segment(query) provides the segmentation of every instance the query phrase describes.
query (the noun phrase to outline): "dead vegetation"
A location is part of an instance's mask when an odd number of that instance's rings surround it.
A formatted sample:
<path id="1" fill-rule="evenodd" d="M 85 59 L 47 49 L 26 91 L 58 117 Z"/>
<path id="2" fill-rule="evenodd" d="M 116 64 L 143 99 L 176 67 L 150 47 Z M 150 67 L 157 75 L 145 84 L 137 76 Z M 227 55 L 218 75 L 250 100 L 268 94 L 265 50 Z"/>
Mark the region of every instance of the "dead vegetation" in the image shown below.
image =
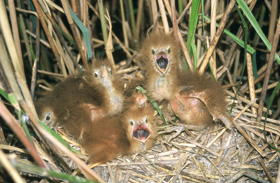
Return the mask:
<path id="1" fill-rule="evenodd" d="M 279 148 L 280 124 L 279 115 L 280 111 L 279 90 L 279 35 L 280 31 L 279 4 L 277 0 L 267 1 L 222 0 L 202 1 L 167 0 L 135 1 L 130 0 L 110 1 L 71 1 L 34 0 L 30 1 L 10 1 L 0 0 L 0 7 L 0 64 L 0 86 L 1 90 L 0 111 L 1 119 L 0 142 L 0 182 L 90 182 L 94 180 L 104 182 L 280 182 L 279 161 Z M 146 153 L 122 157 L 102 165 L 94 165 L 93 171 L 85 164 L 86 154 L 60 128 L 57 132 L 64 140 L 78 151 L 74 151 L 60 142 L 58 137 L 37 121 L 37 116 L 33 102 L 65 77 L 87 70 L 95 58 L 107 57 L 114 61 L 117 71 L 125 75 L 128 79 L 132 77 L 141 77 L 135 57 L 142 38 L 156 26 L 160 26 L 165 32 L 173 32 L 180 43 L 188 69 L 202 72 L 210 72 L 227 91 L 230 113 L 234 120 L 232 128 L 228 131 L 220 121 L 208 129 L 198 132 L 189 131 L 180 133 L 177 137 L 168 141 L 175 132 L 160 135 L 153 148 Z M 158 131 L 168 131 L 175 124 L 162 124 Z"/>

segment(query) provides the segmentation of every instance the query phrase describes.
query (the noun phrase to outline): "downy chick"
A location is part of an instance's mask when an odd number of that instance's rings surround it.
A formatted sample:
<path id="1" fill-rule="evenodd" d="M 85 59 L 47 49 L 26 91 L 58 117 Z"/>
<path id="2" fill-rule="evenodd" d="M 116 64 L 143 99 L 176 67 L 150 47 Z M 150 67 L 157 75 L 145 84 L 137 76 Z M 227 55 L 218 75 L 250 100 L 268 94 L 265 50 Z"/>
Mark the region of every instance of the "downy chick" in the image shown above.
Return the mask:
<path id="1" fill-rule="evenodd" d="M 171 106 L 175 114 L 180 120 L 186 124 L 188 129 L 195 130 L 201 130 L 211 125 L 213 120 L 220 120 L 224 123 L 227 128 L 230 128 L 232 120 L 230 116 L 226 111 L 226 107 L 225 94 L 223 90 L 214 80 L 210 75 L 200 75 L 197 73 L 185 72 L 180 74 L 181 80 L 176 84 L 172 86 L 173 90 L 172 94 L 173 98 L 169 100 Z"/>
<path id="2" fill-rule="evenodd" d="M 151 148 L 157 135 L 156 123 L 156 119 L 153 113 L 153 108 L 149 105 L 145 105 L 137 103 L 130 103 L 132 101 L 138 102 L 138 97 L 136 97 L 130 101 L 127 105 L 125 111 L 120 114 L 112 116 L 107 116 L 101 119 L 100 118 L 94 127 L 90 128 L 85 132 L 83 141 L 81 143 L 82 145 L 89 154 L 89 163 L 104 163 L 112 160 L 120 156 L 139 152 L 143 152 Z M 144 101 L 144 99 L 140 101 Z"/>
<path id="3" fill-rule="evenodd" d="M 112 67 L 108 64 L 110 63 L 108 59 L 104 60 L 96 60 L 93 64 L 91 72 L 76 76 L 67 78 L 62 82 L 58 84 L 51 93 L 38 102 L 36 106 L 40 119 L 45 123 L 51 122 L 57 126 L 59 125 L 64 127 L 68 132 L 76 138 L 81 139 L 87 123 L 93 123 L 94 121 L 107 115 L 113 115 L 122 111 L 124 97 L 123 99 L 122 91 L 117 81 L 114 77 Z"/>
<path id="4" fill-rule="evenodd" d="M 92 66 L 92 71 L 94 75 L 107 90 L 105 94 L 104 94 L 107 99 L 107 103 L 106 105 L 110 106 L 109 115 L 117 114 L 118 113 L 122 111 L 122 108 L 124 100 L 124 93 L 123 82 L 121 78 L 116 73 L 112 64 L 109 59 L 108 59 L 100 61 L 101 60 L 95 60 Z"/>
<path id="5" fill-rule="evenodd" d="M 175 40 L 174 36 L 171 34 L 166 34 L 160 30 L 156 30 L 149 35 L 143 42 L 140 51 L 140 58 L 142 63 L 146 81 L 145 86 L 144 86 L 148 93 L 152 99 L 160 102 L 163 100 L 168 100 L 171 96 L 172 92 L 171 91 L 171 87 L 172 83 L 176 82 L 177 78 L 177 72 L 183 69 L 182 62 L 181 51 L 180 47 Z"/>

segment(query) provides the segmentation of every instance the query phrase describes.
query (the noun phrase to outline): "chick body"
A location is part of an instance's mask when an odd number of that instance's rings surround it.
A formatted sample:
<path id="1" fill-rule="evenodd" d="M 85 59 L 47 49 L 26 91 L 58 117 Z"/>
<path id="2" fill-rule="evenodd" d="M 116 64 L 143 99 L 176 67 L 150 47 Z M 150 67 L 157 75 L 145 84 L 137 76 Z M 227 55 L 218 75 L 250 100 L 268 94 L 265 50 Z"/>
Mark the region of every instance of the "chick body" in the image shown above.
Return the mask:
<path id="1" fill-rule="evenodd" d="M 119 114 L 112 116 L 107 116 L 97 121 L 95 126 L 89 129 L 85 132 L 84 137 L 81 143 L 82 145 L 89 154 L 89 163 L 102 163 L 113 160 L 119 156 L 136 153 L 143 152 L 151 148 L 157 135 L 156 124 L 156 120 L 153 114 L 153 108 L 150 106 L 139 106 L 137 103 L 127 106 L 127 110 L 126 110 Z"/>

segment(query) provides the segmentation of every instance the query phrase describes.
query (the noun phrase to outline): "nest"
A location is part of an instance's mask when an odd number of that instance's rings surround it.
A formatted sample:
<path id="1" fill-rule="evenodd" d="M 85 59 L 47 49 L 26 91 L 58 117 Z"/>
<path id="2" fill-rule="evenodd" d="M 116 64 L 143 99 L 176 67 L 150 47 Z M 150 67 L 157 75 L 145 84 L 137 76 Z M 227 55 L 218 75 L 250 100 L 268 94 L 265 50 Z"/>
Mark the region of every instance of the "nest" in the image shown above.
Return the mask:
<path id="1" fill-rule="evenodd" d="M 277 71 L 280 60 L 275 54 L 279 53 L 278 39 L 280 23 L 278 19 L 276 1 L 255 4 L 254 0 L 247 5 L 240 0 L 234 8 L 234 0 L 227 3 L 218 0 L 214 6 L 207 2 L 192 1 L 188 2 L 179 0 L 177 5 L 174 1 L 112 1 L 62 1 L 34 0 L 17 2 L 0 1 L 0 12 L 5 13 L 0 18 L 0 78 L 1 99 L 0 104 L 1 127 L 0 134 L 0 170 L 1 182 L 52 182 L 56 181 L 85 182 L 92 180 L 103 182 L 276 182 L 280 181 L 278 149 L 280 129 L 279 110 L 279 75 Z M 174 131 L 174 127 L 184 129 L 181 123 L 163 124 L 157 128 L 161 134 L 157 138 L 153 148 L 144 153 L 123 156 L 104 164 L 86 166 L 87 154 L 63 129 L 57 129 L 56 133 L 39 123 L 33 102 L 65 77 L 87 70 L 91 61 L 105 56 L 114 61 L 118 73 L 123 75 L 128 79 L 141 76 L 136 55 L 140 41 L 155 25 L 166 32 L 173 31 L 180 43 L 186 63 L 190 69 L 196 69 L 202 72 L 210 71 L 226 91 L 228 104 L 233 119 L 233 128 L 227 129 L 219 120 L 203 131 Z M 269 32 L 262 35 L 256 19 L 262 20 L 264 28 Z M 211 16 L 212 23 L 208 22 L 207 16 L 211 15 L 212 9 L 218 16 Z M 215 29 L 216 20 L 221 26 Z M 257 17 L 250 19 L 250 12 Z M 256 35 L 252 40 L 248 33 Z M 203 9 L 205 17 L 199 16 Z M 264 44 L 257 39 L 261 36 Z M 249 25 L 243 30 L 244 24 Z M 256 16 L 261 11 L 261 17 Z M 269 15 L 263 12 L 270 11 Z M 230 15 L 231 19 L 225 19 Z"/>

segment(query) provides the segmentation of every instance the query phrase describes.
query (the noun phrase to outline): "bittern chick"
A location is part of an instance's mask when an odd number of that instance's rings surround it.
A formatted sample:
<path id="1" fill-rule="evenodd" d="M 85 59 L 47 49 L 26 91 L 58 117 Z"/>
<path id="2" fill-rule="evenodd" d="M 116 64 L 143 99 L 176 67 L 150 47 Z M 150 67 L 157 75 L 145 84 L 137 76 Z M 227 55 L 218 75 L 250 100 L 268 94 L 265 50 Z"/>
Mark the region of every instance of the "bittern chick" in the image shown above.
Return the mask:
<path id="1" fill-rule="evenodd" d="M 170 87 L 172 83 L 176 82 L 177 78 L 177 72 L 183 69 L 182 62 L 181 51 L 180 47 L 175 40 L 174 36 L 171 34 L 166 34 L 158 30 L 156 30 L 149 35 L 143 42 L 141 48 L 139 52 L 140 58 L 142 63 L 146 81 L 145 88 L 152 98 L 152 99 L 157 101 L 168 100 L 171 96 L 172 92 Z"/>
<path id="2" fill-rule="evenodd" d="M 210 75 L 201 75 L 197 73 L 185 72 L 180 74 L 181 80 L 176 84 L 172 85 L 173 91 L 173 99 L 169 100 L 171 106 L 175 114 L 180 120 L 186 124 L 188 129 L 197 130 L 201 130 L 207 127 L 211 124 L 213 120 L 220 120 L 224 123 L 227 128 L 230 128 L 232 120 L 230 116 L 226 111 L 226 107 L 225 94 L 223 90 L 214 80 Z"/>
<path id="3" fill-rule="evenodd" d="M 57 125 L 54 126 L 62 126 L 72 135 L 76 138 L 81 138 L 86 125 L 93 122 L 98 119 L 103 117 L 106 115 L 112 115 L 118 113 L 122 110 L 123 102 L 123 97 L 121 89 L 119 90 L 118 82 L 116 82 L 108 60 L 98 60 L 94 62 L 92 72 L 86 73 L 73 77 L 69 77 L 55 87 L 53 91 L 43 99 L 38 102 L 36 106 L 41 120 L 47 122 L 51 121 Z M 83 122 L 79 125 L 77 121 Z"/>
<path id="4" fill-rule="evenodd" d="M 157 135 L 156 125 L 155 118 L 153 114 L 153 108 L 148 105 L 137 107 L 140 104 L 131 104 L 137 106 L 127 106 L 126 110 L 120 114 L 112 116 L 107 116 L 103 118 L 98 120 L 92 128 L 86 128 L 90 130 L 85 132 L 83 140 L 81 144 L 89 154 L 89 163 L 103 163 L 114 159 L 122 155 L 131 154 L 145 151 L 151 148 Z"/>
<path id="5" fill-rule="evenodd" d="M 105 60 L 95 60 L 92 66 L 92 70 L 94 75 L 107 90 L 104 94 L 107 99 L 107 103 L 106 105 L 110 106 L 109 108 L 110 110 L 108 111 L 109 115 L 117 114 L 118 113 L 122 111 L 122 107 L 124 99 L 124 93 L 123 82 L 121 78 L 116 73 L 113 64 L 109 59 L 105 59 Z"/>

